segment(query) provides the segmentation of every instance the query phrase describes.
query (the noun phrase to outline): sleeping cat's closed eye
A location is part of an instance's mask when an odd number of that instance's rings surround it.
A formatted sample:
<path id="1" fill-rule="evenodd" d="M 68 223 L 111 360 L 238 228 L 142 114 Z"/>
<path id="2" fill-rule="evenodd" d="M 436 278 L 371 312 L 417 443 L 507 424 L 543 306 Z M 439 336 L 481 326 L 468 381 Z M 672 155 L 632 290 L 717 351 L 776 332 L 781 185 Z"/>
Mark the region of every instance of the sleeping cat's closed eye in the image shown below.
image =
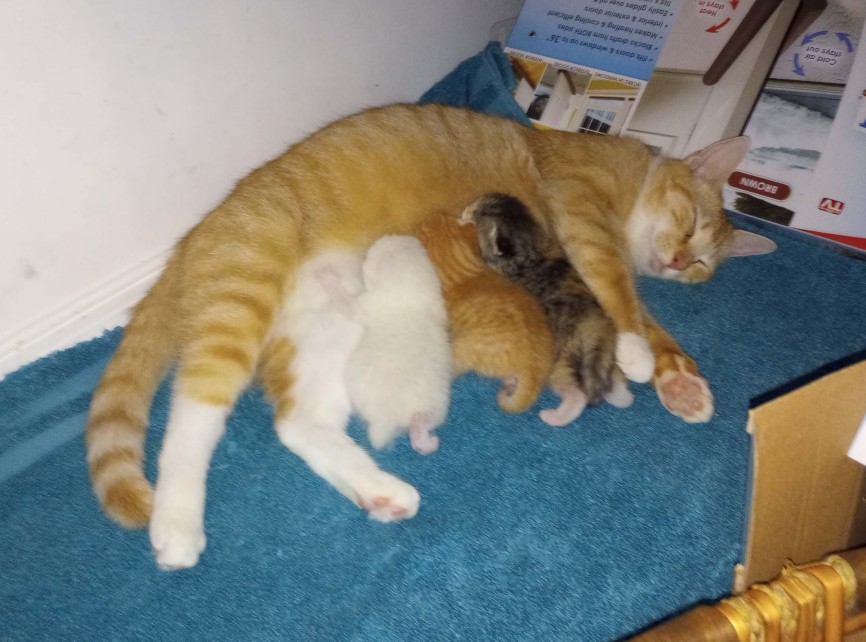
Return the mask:
<path id="1" fill-rule="evenodd" d="M 685 235 L 685 240 L 687 241 L 691 239 L 694 235 L 697 228 L 698 221 L 699 217 L 699 213 L 698 209 L 694 206 L 691 213 L 691 225 Z"/>

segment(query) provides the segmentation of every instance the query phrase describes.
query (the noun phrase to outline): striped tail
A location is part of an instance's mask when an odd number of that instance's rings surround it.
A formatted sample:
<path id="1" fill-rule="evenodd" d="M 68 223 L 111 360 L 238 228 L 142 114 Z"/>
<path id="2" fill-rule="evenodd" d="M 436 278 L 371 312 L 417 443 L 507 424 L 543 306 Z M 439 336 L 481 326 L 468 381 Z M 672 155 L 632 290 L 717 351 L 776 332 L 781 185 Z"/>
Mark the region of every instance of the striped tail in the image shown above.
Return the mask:
<path id="1" fill-rule="evenodd" d="M 128 529 L 147 526 L 151 514 L 153 490 L 143 471 L 144 443 L 152 398 L 176 352 L 172 310 L 171 262 L 156 284 L 134 310 L 119 347 L 105 371 L 91 401 L 86 433 L 87 459 L 93 489 L 105 512 L 115 521 Z"/>

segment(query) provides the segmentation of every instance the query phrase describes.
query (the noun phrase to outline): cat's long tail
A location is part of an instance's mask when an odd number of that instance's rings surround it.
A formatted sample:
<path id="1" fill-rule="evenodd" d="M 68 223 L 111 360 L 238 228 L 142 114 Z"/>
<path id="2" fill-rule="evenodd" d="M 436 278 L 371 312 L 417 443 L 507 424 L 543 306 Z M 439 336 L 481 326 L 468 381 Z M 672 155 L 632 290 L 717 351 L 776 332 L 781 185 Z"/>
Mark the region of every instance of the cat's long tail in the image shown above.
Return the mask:
<path id="1" fill-rule="evenodd" d="M 145 435 L 152 398 L 174 355 L 176 341 L 171 312 L 173 271 L 171 262 L 155 285 L 136 307 L 125 330 L 121 343 L 103 375 L 91 401 L 86 433 L 87 459 L 93 489 L 106 513 L 113 519 L 127 528 L 145 527 L 151 515 L 153 490 L 143 472 L 143 458 Z"/>

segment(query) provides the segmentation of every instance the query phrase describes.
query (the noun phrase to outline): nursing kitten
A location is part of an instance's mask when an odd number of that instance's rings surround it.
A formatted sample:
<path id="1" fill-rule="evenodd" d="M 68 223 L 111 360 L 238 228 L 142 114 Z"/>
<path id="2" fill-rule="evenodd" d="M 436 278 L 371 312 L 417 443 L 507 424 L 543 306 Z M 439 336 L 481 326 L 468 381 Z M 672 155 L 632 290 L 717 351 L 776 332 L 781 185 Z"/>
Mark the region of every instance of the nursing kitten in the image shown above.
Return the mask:
<path id="1" fill-rule="evenodd" d="M 548 380 L 554 359 L 554 340 L 539 301 L 524 289 L 488 268 L 480 256 L 474 226 L 461 224 L 454 216 L 442 213 L 428 217 L 415 229 L 415 234 L 423 243 L 439 277 L 450 324 L 452 348 L 456 373 L 472 371 L 503 381 L 497 397 L 499 407 L 506 412 L 516 413 L 525 411 L 533 404 Z"/>
<path id="2" fill-rule="evenodd" d="M 274 325 L 274 334 L 284 333 L 294 346 L 295 354 L 289 367 L 297 397 L 296 403 L 286 414 L 284 426 L 293 423 L 314 423 L 318 425 L 345 427 L 351 412 L 351 406 L 345 384 L 345 369 L 351 355 L 361 340 L 364 327 L 354 318 L 356 299 L 363 292 L 361 252 L 345 250 L 328 250 L 318 254 L 302 264 L 298 271 L 294 288 Z"/>
<path id="3" fill-rule="evenodd" d="M 565 258 L 544 256 L 542 245 L 545 234 L 520 201 L 504 194 L 490 194 L 482 197 L 465 209 L 464 216 L 474 221 L 481 255 L 487 265 L 525 288 L 539 299 L 544 309 L 556 340 L 557 355 L 551 378 L 551 387 L 562 398 L 559 408 L 541 410 L 540 417 L 550 425 L 563 426 L 576 419 L 587 405 L 594 405 L 605 399 L 619 407 L 629 406 L 634 400 L 625 383 L 625 378 L 615 362 L 616 328 L 601 308 L 590 290 Z"/>
<path id="4" fill-rule="evenodd" d="M 211 455 L 225 428 L 225 419 L 267 353 L 268 367 L 261 373 L 280 422 L 296 402 L 289 369 L 294 347 L 287 335 L 274 335 L 274 323 L 293 288 L 300 264 L 323 248 L 341 245 L 363 251 L 384 234 L 409 234 L 426 216 L 443 211 L 457 212 L 486 192 L 507 192 L 525 203 L 563 248 L 618 329 L 617 361 L 629 378 L 645 380 L 651 376 L 666 408 L 690 421 L 706 421 L 712 414 L 712 396 L 696 365 L 641 307 L 634 285 L 633 271 L 690 281 L 707 279 L 726 256 L 769 251 L 772 244 L 757 236 L 734 230 L 721 209 L 721 185 L 749 146 L 744 138 L 717 143 L 683 161 L 657 158 L 637 140 L 532 129 L 504 119 L 441 105 L 390 105 L 346 117 L 321 129 L 238 182 L 233 191 L 177 244 L 159 280 L 134 310 L 121 342 L 93 396 L 86 433 L 88 466 L 95 493 L 108 515 L 128 528 L 157 523 L 161 536 L 153 545 L 158 562 L 167 568 L 195 565 L 204 542 L 203 518 L 206 477 Z M 143 472 L 143 445 L 152 395 L 171 364 L 177 364 L 174 392 L 160 458 L 155 505 L 151 486 Z M 374 490 L 378 503 L 390 501 L 394 513 L 412 513 L 402 485 L 383 477 Z"/>
<path id="5" fill-rule="evenodd" d="M 359 312 L 365 332 L 346 369 L 346 381 L 353 409 L 368 422 L 368 436 L 372 447 L 380 449 L 390 445 L 397 436 L 408 429 L 412 447 L 421 454 L 430 454 L 438 449 L 439 439 L 433 432 L 446 418 L 450 397 L 452 364 L 447 325 L 447 316 L 437 275 L 421 243 L 412 236 L 389 235 L 381 238 L 371 246 L 363 265 L 364 293 L 358 298 Z"/>
<path id="6" fill-rule="evenodd" d="M 361 252 L 353 250 L 329 250 L 319 254 L 302 264 L 298 271 L 294 288 L 274 325 L 274 335 L 283 335 L 294 345 L 294 355 L 287 368 L 296 396 L 296 403 L 277 420 L 275 429 L 283 444 L 299 456 L 314 470 L 344 495 L 369 512 L 371 518 L 381 521 L 406 518 L 416 513 L 420 499 L 415 488 L 380 469 L 368 453 L 346 434 L 351 407 L 346 381 L 347 363 L 362 340 L 364 329 L 359 320 L 357 299 L 363 293 Z M 388 485 L 398 489 L 401 501 L 396 505 L 383 500 L 377 492 L 385 478 Z M 266 359 L 261 367 L 283 369 L 286 365 Z M 155 543 L 162 543 L 158 525 L 151 523 Z M 277 355 L 278 351 L 269 351 L 265 355 Z M 265 376 L 265 382 L 272 381 L 273 377 Z"/>

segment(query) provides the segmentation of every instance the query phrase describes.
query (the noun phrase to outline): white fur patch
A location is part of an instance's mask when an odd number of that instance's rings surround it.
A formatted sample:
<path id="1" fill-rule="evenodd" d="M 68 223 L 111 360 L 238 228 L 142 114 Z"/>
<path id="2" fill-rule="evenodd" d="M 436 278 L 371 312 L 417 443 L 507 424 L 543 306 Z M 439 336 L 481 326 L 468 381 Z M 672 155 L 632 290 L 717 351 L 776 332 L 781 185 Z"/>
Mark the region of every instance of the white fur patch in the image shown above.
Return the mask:
<path id="1" fill-rule="evenodd" d="M 363 290 L 361 272 L 362 258 L 357 252 L 332 250 L 320 253 L 303 265 L 299 271 L 295 287 L 285 307 L 284 315 L 275 332 L 286 334 L 294 342 L 296 353 L 290 368 L 295 381 L 292 393 L 296 402 L 289 415 L 277 420 L 276 431 L 283 444 L 304 461 L 311 469 L 379 521 L 392 521 L 416 515 L 420 500 L 417 490 L 396 477 L 379 469 L 374 460 L 345 433 L 351 409 L 345 379 L 346 367 L 364 332 L 357 299 Z"/>
<path id="2" fill-rule="evenodd" d="M 415 488 L 391 474 L 381 470 L 367 452 L 351 439 L 341 427 L 312 425 L 307 422 L 285 419 L 277 423 L 276 430 L 283 444 L 307 463 L 313 471 L 331 484 L 341 493 L 369 513 L 371 518 L 381 521 L 394 521 L 413 517 L 417 512 L 420 502 L 420 496 Z"/>
<path id="3" fill-rule="evenodd" d="M 627 378 L 639 383 L 648 382 L 652 377 L 655 365 L 655 360 L 649 345 L 645 338 L 633 333 L 619 333 L 617 337 L 616 356 L 617 363 Z"/>
<path id="4" fill-rule="evenodd" d="M 165 570 L 189 568 L 197 563 L 206 542 L 203 523 L 207 470 L 215 447 L 224 431 L 229 408 L 201 403 L 176 392 L 172 402 L 168 424 L 159 460 L 159 473 L 149 531 L 151 543 L 159 566 Z"/>
<path id="5" fill-rule="evenodd" d="M 604 394 L 605 400 L 612 405 L 619 408 L 626 408 L 631 406 L 634 401 L 634 397 L 624 381 L 618 379 L 613 382 L 611 390 Z"/>
<path id="6" fill-rule="evenodd" d="M 655 224 L 649 213 L 638 204 L 632 212 L 626 226 L 626 232 L 629 244 L 630 256 L 633 267 L 640 274 L 656 276 L 660 266 L 654 252 L 655 230 Z"/>
<path id="7" fill-rule="evenodd" d="M 345 368 L 363 333 L 363 327 L 358 319 L 357 300 L 363 289 L 361 274 L 362 257 L 359 252 L 330 250 L 317 255 L 302 265 L 298 272 L 294 289 L 286 303 L 280 322 L 275 330 L 277 334 L 285 334 L 293 343 L 296 351 L 290 367 L 294 382 L 292 393 L 295 403 L 289 419 L 329 427 L 345 429 L 351 410 L 345 382 Z"/>

